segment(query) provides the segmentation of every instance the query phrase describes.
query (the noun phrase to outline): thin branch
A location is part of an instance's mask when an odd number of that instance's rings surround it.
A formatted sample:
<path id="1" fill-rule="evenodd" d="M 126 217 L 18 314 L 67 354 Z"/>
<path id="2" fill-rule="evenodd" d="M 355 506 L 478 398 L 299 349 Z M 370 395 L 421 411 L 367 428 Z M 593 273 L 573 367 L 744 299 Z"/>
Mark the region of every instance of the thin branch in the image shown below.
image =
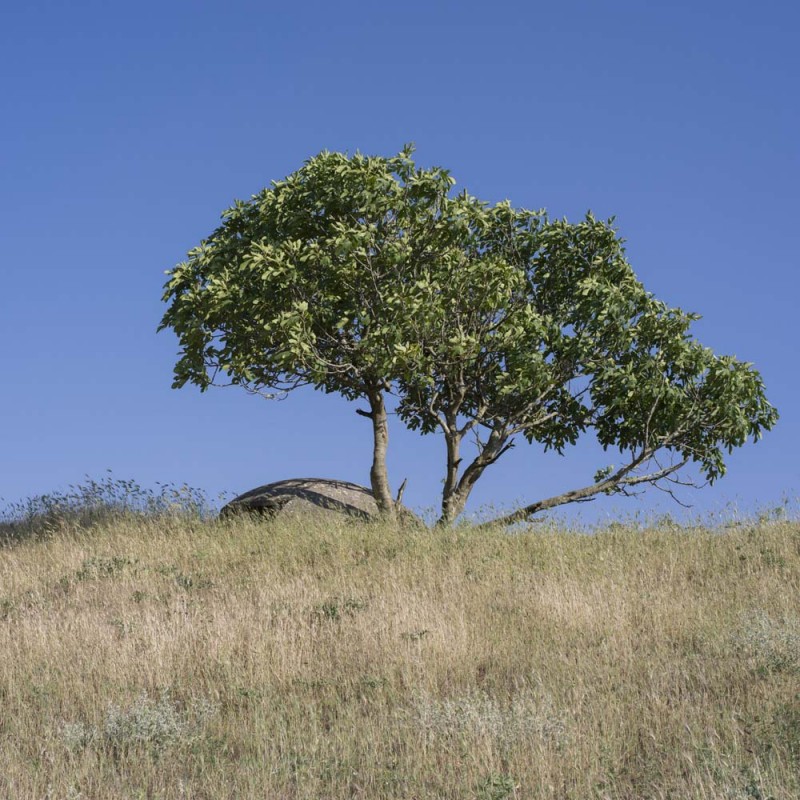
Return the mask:
<path id="1" fill-rule="evenodd" d="M 620 480 L 617 484 L 628 486 L 635 485 L 647 482 L 654 483 L 659 480 L 668 476 L 680 469 L 687 464 L 689 459 L 686 458 L 679 463 L 650 474 L 642 476 L 637 476 Z"/>
<path id="2" fill-rule="evenodd" d="M 692 508 L 691 504 L 685 503 L 678 498 L 673 490 L 667 487 L 661 486 L 654 484 L 655 488 L 659 489 L 669 495 L 673 501 L 684 508 Z"/>

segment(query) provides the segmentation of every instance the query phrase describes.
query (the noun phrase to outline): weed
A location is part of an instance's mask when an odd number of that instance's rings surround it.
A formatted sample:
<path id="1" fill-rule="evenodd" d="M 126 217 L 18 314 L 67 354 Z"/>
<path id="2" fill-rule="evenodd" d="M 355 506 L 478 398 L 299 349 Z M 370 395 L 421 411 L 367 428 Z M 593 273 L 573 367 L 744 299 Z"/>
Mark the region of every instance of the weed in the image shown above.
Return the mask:
<path id="1" fill-rule="evenodd" d="M 157 700 L 153 700 L 143 693 L 126 709 L 112 703 L 108 705 L 101 726 L 94 726 L 81 722 L 65 723 L 61 729 L 61 739 L 70 751 L 77 751 L 92 747 L 100 747 L 116 753 L 122 753 L 135 748 L 144 748 L 156 756 L 179 743 L 188 744 L 197 737 L 208 720 L 216 714 L 217 708 L 205 699 L 194 700 L 186 711 L 181 712 L 173 702 L 168 691 L 164 689 Z"/>
<path id="2" fill-rule="evenodd" d="M 408 632 L 401 633 L 401 638 L 408 641 L 417 642 L 421 640 L 431 632 L 427 629 L 421 629 L 416 631 Z"/>
<path id="3" fill-rule="evenodd" d="M 183 579 L 189 585 L 184 585 L 179 579 L 179 584 L 184 588 L 192 588 L 198 590 L 213 588 L 215 584 L 211 579 L 204 574 L 200 573 L 196 573 L 194 574 L 177 576 Z"/>
<path id="4" fill-rule="evenodd" d="M 311 614 L 312 620 L 323 621 L 340 621 L 346 616 L 352 616 L 357 612 L 367 607 L 367 602 L 361 599 L 353 597 L 339 598 L 333 597 L 317 605 L 312 609 Z"/>
<path id="5" fill-rule="evenodd" d="M 430 737 L 437 738 L 452 738 L 485 739 L 494 744 L 502 751 L 512 748 L 516 743 L 533 739 L 560 745 L 566 741 L 565 717 L 556 712 L 548 699 L 541 699 L 529 690 L 524 690 L 513 696 L 508 703 L 503 703 L 492 696 L 478 690 L 472 690 L 453 699 L 441 700 L 429 697 L 418 697 L 410 715 L 405 718 Z"/>
<path id="6" fill-rule="evenodd" d="M 42 538 L 52 535 L 55 531 L 69 527 L 85 529 L 131 517 L 175 515 L 204 519 L 213 515 L 215 510 L 205 491 L 182 485 L 156 483 L 157 490 L 144 488 L 134 480 L 115 479 L 109 471 L 103 479 L 97 480 L 86 477 L 85 482 L 69 486 L 66 491 L 39 495 L 7 505 L 0 513 L 0 543 L 8 544 L 30 538 Z"/>
<path id="7" fill-rule="evenodd" d="M 118 618 L 114 618 L 108 622 L 114 630 L 117 638 L 120 639 L 124 638 L 130 634 L 134 629 L 134 623 Z"/>
<path id="8" fill-rule="evenodd" d="M 84 560 L 80 568 L 76 571 L 75 576 L 76 580 L 83 581 L 112 577 L 120 573 L 128 567 L 135 567 L 138 563 L 138 559 L 130 559 L 126 557 L 114 557 L 91 557 Z"/>
<path id="9" fill-rule="evenodd" d="M 776 619 L 761 611 L 757 611 L 751 615 L 744 617 L 739 630 L 733 640 L 738 651 L 753 661 L 757 669 L 762 672 L 800 671 L 800 617 L 789 616 L 781 620 Z"/>
<path id="10" fill-rule="evenodd" d="M 4 620 L 10 617 L 12 613 L 16 608 L 16 604 L 14 600 L 8 597 L 0 598 L 0 620 Z"/>
<path id="11" fill-rule="evenodd" d="M 732 799 L 739 800 L 740 797 L 743 800 L 777 800 L 772 794 L 765 794 L 760 777 L 751 769 L 746 767 L 742 769 L 742 784 L 734 789 L 729 795 Z"/>
<path id="12" fill-rule="evenodd" d="M 506 798 L 512 797 L 516 788 L 514 780 L 511 776 L 502 774 L 490 773 L 484 779 L 480 781 L 477 787 L 477 796 L 478 800 L 506 800 Z"/>

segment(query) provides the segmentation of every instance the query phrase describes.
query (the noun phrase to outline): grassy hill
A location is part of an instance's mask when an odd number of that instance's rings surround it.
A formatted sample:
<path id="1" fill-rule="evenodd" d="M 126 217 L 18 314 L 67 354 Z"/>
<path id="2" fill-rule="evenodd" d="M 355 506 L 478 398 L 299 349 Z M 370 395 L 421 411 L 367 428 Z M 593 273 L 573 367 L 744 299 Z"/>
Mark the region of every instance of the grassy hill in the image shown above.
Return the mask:
<path id="1" fill-rule="evenodd" d="M 0 550 L 0 797 L 17 799 L 242 798 L 419 798 L 776 798 L 800 798 L 800 524 L 778 521 L 721 532 L 617 529 L 587 537 L 539 527 L 527 533 L 476 532 L 468 527 L 430 532 L 315 520 L 211 522 L 192 517 L 122 513 L 86 520 L 55 519 L 36 536 L 9 535 Z"/>

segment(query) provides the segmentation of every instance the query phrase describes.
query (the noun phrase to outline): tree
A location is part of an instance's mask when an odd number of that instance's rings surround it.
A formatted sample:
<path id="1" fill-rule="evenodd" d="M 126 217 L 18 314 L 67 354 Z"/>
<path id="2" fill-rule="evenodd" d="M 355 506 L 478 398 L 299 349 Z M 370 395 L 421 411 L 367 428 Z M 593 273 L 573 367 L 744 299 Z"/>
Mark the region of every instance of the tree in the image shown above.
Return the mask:
<path id="1" fill-rule="evenodd" d="M 396 321 L 407 310 L 406 291 L 416 272 L 424 269 L 437 249 L 439 211 L 453 184 L 446 170 L 415 168 L 409 146 L 394 159 L 373 158 L 324 152 L 306 162 L 303 168 L 245 202 L 238 202 L 223 214 L 223 224 L 170 273 L 163 300 L 171 302 L 159 328 L 173 327 L 181 343 L 181 356 L 175 367 L 175 389 L 191 381 L 205 391 L 223 373 L 230 383 L 269 396 L 305 385 L 369 403 L 369 411 L 358 411 L 373 422 L 372 490 L 379 508 L 390 516 L 395 510 L 386 469 L 388 430 L 385 397 L 404 351 Z"/>
<path id="2" fill-rule="evenodd" d="M 440 523 L 448 524 L 460 515 L 476 482 L 520 437 L 560 452 L 591 430 L 604 448 L 618 449 L 624 464 L 599 470 L 590 484 L 530 504 L 499 521 L 513 523 L 555 506 L 651 484 L 670 490 L 670 483 L 692 483 L 678 474 L 691 461 L 709 483 L 725 473 L 723 454 L 774 427 L 778 414 L 766 400 L 761 375 L 748 363 L 711 353 L 688 334 L 696 316 L 658 302 L 635 277 L 611 220 L 550 221 L 545 213 L 514 209 L 506 202 L 490 206 L 465 193 L 451 195 L 452 179 L 446 170 L 417 168 L 409 146 L 390 159 L 322 152 L 289 177 L 225 212 L 222 225 L 169 274 L 163 299 L 170 304 L 159 328 L 173 327 L 181 346 L 173 387 L 192 382 L 205 391 L 223 372 L 231 383 L 268 396 L 306 385 L 368 403 L 373 437 L 372 490 L 381 511 L 392 516 L 395 506 L 386 469 L 388 434 L 386 393 L 397 395 L 397 415 L 411 429 L 444 435 L 446 458 Z M 474 436 L 476 455 L 465 465 L 461 446 L 468 435 Z"/>
<path id="3" fill-rule="evenodd" d="M 548 220 L 543 212 L 516 211 L 504 202 L 492 208 L 464 196 L 461 208 L 468 205 L 469 229 L 460 269 L 440 271 L 428 296 L 428 316 L 418 316 L 407 335 L 418 343 L 421 356 L 401 381 L 399 413 L 409 426 L 427 433 L 440 429 L 447 445 L 447 461 L 441 520 L 448 523 L 460 514 L 477 479 L 513 445 L 517 435 L 559 452 L 591 428 L 604 449 L 615 448 L 624 459 L 621 465 L 598 470 L 592 483 L 531 504 L 495 522 L 514 523 L 561 504 L 592 499 L 602 493 L 629 493 L 637 486 L 652 484 L 669 490 L 681 468 L 693 461 L 709 483 L 724 474 L 723 448 L 729 451 L 774 425 L 778 415 L 765 398 L 762 380 L 752 366 L 728 356 L 716 356 L 689 336 L 689 325 L 699 317 L 665 305 L 646 292 L 633 273 L 612 224 L 589 217 L 577 224 Z M 463 465 L 459 449 L 466 434 L 476 435 L 477 456 Z"/>

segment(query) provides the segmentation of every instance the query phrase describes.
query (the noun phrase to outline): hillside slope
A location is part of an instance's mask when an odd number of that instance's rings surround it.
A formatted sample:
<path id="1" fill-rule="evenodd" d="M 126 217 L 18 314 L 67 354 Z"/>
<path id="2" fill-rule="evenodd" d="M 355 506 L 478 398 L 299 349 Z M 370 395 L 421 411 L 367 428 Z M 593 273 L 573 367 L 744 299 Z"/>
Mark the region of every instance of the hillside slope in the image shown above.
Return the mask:
<path id="1" fill-rule="evenodd" d="M 800 792 L 800 525 L 777 522 L 720 533 L 667 529 L 642 532 L 620 529 L 585 537 L 546 529 L 515 535 L 459 529 L 446 532 L 406 532 L 376 525 L 301 522 L 204 522 L 184 518 L 126 516 L 84 529 L 65 527 L 44 538 L 0 546 L 0 796 L 12 798 L 208 798 L 453 798 L 797 798 Z"/>

